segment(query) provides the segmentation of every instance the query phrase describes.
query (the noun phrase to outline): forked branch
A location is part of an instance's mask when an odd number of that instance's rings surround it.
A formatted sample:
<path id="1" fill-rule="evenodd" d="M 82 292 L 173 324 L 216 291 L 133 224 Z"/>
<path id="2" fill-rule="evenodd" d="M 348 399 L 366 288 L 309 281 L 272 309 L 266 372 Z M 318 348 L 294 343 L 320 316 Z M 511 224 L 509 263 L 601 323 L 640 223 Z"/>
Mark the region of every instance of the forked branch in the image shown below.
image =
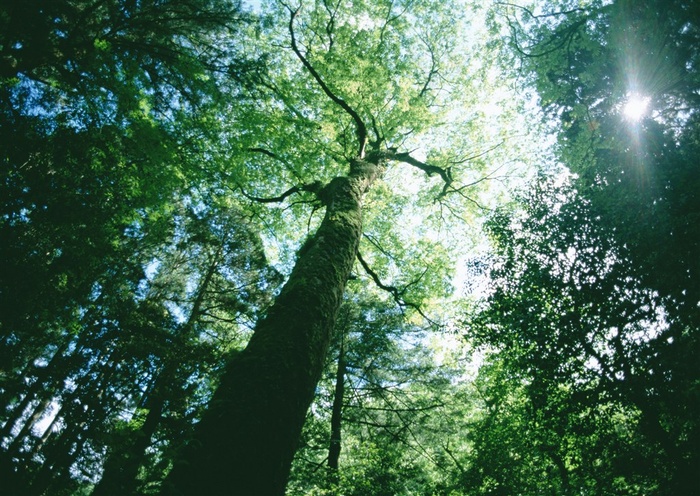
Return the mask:
<path id="1" fill-rule="evenodd" d="M 429 176 L 436 174 L 440 176 L 444 183 L 443 189 L 440 195 L 442 197 L 447 193 L 453 182 L 451 167 L 443 168 L 433 165 L 425 163 L 411 156 L 410 153 L 405 152 L 403 153 L 396 153 L 391 158 L 395 160 L 409 164 L 422 170 Z"/>

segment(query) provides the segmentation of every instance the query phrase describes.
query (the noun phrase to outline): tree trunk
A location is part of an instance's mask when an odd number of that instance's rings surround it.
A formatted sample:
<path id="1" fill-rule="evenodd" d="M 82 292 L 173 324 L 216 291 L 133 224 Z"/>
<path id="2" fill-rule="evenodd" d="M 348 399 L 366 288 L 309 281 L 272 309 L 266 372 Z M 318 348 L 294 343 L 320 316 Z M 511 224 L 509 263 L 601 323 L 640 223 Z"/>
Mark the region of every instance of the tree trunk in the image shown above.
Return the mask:
<path id="1" fill-rule="evenodd" d="M 93 496 L 106 496 L 117 494 L 125 496 L 135 494 L 138 487 L 138 476 L 139 470 L 146 458 L 146 450 L 151 444 L 151 439 L 161 423 L 166 401 L 174 391 L 173 382 L 177 375 L 177 363 L 169 361 L 158 375 L 151 391 L 146 392 L 147 396 L 144 408 L 148 410 L 146 418 L 140 429 L 121 446 L 112 447 L 110 455 L 105 463 L 103 476 L 91 494 Z M 197 291 L 188 320 L 183 327 L 181 334 L 186 335 L 193 332 L 197 321 L 200 317 L 204 300 L 214 275 L 218 270 L 224 245 L 218 247 L 208 266 L 207 270 Z"/>
<path id="2" fill-rule="evenodd" d="M 91 494 L 95 496 L 107 496 L 116 494 L 127 496 L 135 493 L 138 485 L 137 476 L 140 468 L 146 456 L 146 450 L 151 444 L 151 439 L 161 422 L 165 400 L 162 390 L 156 386 L 149 397 L 147 406 L 149 410 L 143 425 L 134 435 L 123 448 L 123 451 L 113 451 L 105 464 L 103 476 Z"/>
<path id="3" fill-rule="evenodd" d="M 345 343 L 341 341 L 336 375 L 336 379 L 332 409 L 330 441 L 328 455 L 328 466 L 332 472 L 332 476 L 336 476 L 339 465 L 338 463 L 341 450 L 342 408 L 343 410 L 344 392 L 345 388 L 344 385 L 346 369 L 345 352 Z"/>
<path id="4" fill-rule="evenodd" d="M 307 410 L 313 398 L 316 385 L 321 375 L 337 312 L 343 296 L 345 285 L 354 264 L 362 228 L 361 204 L 363 195 L 383 170 L 378 158 L 372 162 L 353 160 L 348 176 L 334 178 L 319 195 L 326 206 L 325 216 L 317 232 L 304 245 L 289 279 L 265 317 L 259 320 L 249 344 L 230 361 L 221 383 L 195 433 L 195 438 L 175 465 L 163 488 L 165 494 L 206 495 L 276 495 L 283 494 Z"/>
<path id="5" fill-rule="evenodd" d="M 31 435 L 31 430 L 43 415 L 51 403 L 51 398 L 43 398 L 34 408 L 31 414 L 25 419 L 23 427 L 8 445 L 7 451 L 11 457 L 16 454 L 19 455 L 24 440 L 26 436 Z"/>
<path id="6" fill-rule="evenodd" d="M 61 382 L 65 377 L 57 378 L 52 376 L 60 363 L 66 358 L 63 355 L 71 342 L 71 339 L 66 339 L 58 348 L 47 365 L 41 368 L 37 367 L 34 373 L 36 379 L 31 385 L 18 405 L 13 408 L 0 433 L 0 439 L 6 438 L 11 444 L 14 440 L 23 436 L 12 436 L 12 430 L 26 415 L 27 408 L 34 399 L 45 400 L 44 395 L 50 398 L 53 394 L 53 385 Z"/>

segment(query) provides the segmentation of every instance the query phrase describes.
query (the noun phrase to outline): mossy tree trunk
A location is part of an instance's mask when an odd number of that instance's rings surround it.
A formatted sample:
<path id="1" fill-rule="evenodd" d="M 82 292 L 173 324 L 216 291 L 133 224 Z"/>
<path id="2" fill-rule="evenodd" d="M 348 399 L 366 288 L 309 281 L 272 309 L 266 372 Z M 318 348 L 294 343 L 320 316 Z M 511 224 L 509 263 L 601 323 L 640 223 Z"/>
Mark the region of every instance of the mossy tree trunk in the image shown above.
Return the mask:
<path id="1" fill-rule="evenodd" d="M 378 154 L 366 159 L 352 161 L 349 174 L 332 180 L 319 194 L 326 207 L 325 217 L 317 231 L 304 246 L 289 279 L 266 316 L 259 321 L 247 347 L 232 359 L 202 421 L 198 424 L 195 437 L 166 480 L 163 490 L 165 494 L 206 495 L 270 495 L 283 494 L 306 414 L 322 372 L 337 314 L 348 278 L 353 267 L 362 230 L 362 197 L 383 170 L 383 158 Z"/>

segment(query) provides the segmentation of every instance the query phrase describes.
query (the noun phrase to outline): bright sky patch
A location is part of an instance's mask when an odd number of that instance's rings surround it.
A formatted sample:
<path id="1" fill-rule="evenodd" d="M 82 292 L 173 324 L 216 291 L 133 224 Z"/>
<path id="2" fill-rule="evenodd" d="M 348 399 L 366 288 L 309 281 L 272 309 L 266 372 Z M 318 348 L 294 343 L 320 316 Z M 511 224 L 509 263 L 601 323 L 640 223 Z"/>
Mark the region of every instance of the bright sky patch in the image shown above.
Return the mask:
<path id="1" fill-rule="evenodd" d="M 635 122 L 640 120 L 646 113 L 651 98 L 636 94 L 630 94 L 623 108 L 623 113 L 628 120 Z"/>

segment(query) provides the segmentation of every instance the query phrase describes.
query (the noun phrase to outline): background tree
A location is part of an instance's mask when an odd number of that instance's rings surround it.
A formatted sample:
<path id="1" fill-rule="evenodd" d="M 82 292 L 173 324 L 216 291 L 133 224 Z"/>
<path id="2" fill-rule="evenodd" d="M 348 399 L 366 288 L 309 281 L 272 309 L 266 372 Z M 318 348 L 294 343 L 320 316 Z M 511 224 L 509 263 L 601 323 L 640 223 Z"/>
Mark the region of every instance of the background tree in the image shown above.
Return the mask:
<path id="1" fill-rule="evenodd" d="M 0 388 L 3 425 L 2 468 L 5 490 L 12 494 L 71 493 L 97 479 L 109 443 L 116 443 L 118 426 L 139 419 L 138 411 L 155 411 L 150 402 L 155 379 L 169 363 L 182 362 L 162 418 L 183 418 L 166 426 L 179 435 L 205 403 L 225 348 L 217 351 L 219 337 L 235 348 L 241 326 L 265 306 L 265 297 L 275 286 L 278 277 L 267 269 L 261 246 L 232 202 L 215 205 L 216 171 L 202 168 L 214 152 L 213 143 L 225 148 L 215 124 L 223 96 L 231 106 L 244 78 L 254 74 L 261 65 L 243 61 L 236 33 L 244 32 L 249 20 L 236 2 L 54 2 L 34 1 L 0 6 L 2 65 L 0 87 L 0 134 L 2 141 L 0 251 L 4 267 L 0 279 L 0 353 L 3 365 Z M 163 265 L 174 273 L 167 289 L 154 290 L 148 275 Z M 190 285 L 211 273 L 207 296 L 196 306 Z M 176 246 L 189 270 L 170 264 Z M 210 249 L 216 238 L 219 244 L 218 262 Z M 182 239 L 188 239 L 192 252 L 183 249 Z M 190 310 L 198 305 L 200 315 L 193 319 Z M 182 315 L 193 325 L 183 327 Z M 196 378 L 206 378 L 202 388 Z"/>
<path id="2" fill-rule="evenodd" d="M 488 474 L 491 483 L 482 485 L 482 492 L 508 492 L 508 462 L 497 470 L 485 462 L 490 448 L 504 438 L 515 444 L 513 428 L 519 424 L 546 441 L 524 460 L 516 450 L 507 460 L 530 480 L 548 470 L 559 475 L 553 492 L 697 493 L 693 473 L 698 468 L 697 377 L 691 364 L 698 347 L 698 296 L 696 286 L 697 258 L 690 254 L 698 248 L 696 185 L 697 84 L 696 61 L 697 10 L 684 1 L 649 5 L 642 9 L 625 1 L 604 5 L 593 2 L 584 8 L 564 3 L 533 10 L 502 3 L 515 50 L 512 55 L 522 61 L 527 79 L 535 84 L 549 117 L 559 129 L 559 156 L 574 174 L 558 181 L 573 187 L 547 184 L 526 200 L 523 213 L 497 218 L 491 226 L 500 250 L 494 270 L 495 279 L 488 310 L 474 332 L 485 345 L 497 347 L 492 366 L 483 372 L 495 375 L 491 388 L 514 388 L 509 395 L 490 390 L 486 402 L 509 406 L 516 415 L 506 424 L 488 416 L 483 420 L 493 431 L 479 438 L 485 458 L 475 473 Z"/>
<path id="3" fill-rule="evenodd" d="M 472 335 L 477 342 L 493 348 L 487 365 L 480 370 L 485 416 L 471 431 L 483 459 L 472 468 L 474 480 L 482 476 L 482 492 L 510 493 L 515 486 L 530 487 L 533 494 L 541 490 L 541 477 L 547 473 L 554 494 L 610 492 L 636 494 L 674 486 L 685 490 L 692 487 L 687 465 L 695 455 L 693 446 L 674 436 L 671 410 L 693 406 L 664 403 L 655 371 L 657 350 L 667 344 L 669 327 L 662 297 L 642 285 L 631 262 L 609 234 L 592 218 L 588 205 L 569 188 L 548 183 L 529 198 L 521 215 L 499 217 L 490 226 L 501 248 L 492 274 L 494 280 L 488 308 L 472 324 Z M 494 463 L 493 452 L 501 453 L 501 464 Z M 666 376 L 664 385 L 674 382 Z"/>
<path id="4" fill-rule="evenodd" d="M 349 298 L 340 310 L 335 341 L 332 345 L 327 367 L 306 420 L 301 445 L 297 453 L 288 490 L 289 494 L 390 494 L 406 492 L 430 493 L 443 488 L 452 468 L 439 458 L 446 456 L 440 444 L 431 435 L 446 443 L 450 437 L 457 437 L 456 432 L 440 424 L 440 417 L 450 414 L 455 391 L 450 382 L 460 374 L 457 365 L 446 358 L 440 366 L 436 365 L 433 355 L 437 349 L 429 338 L 436 331 L 411 324 L 390 302 L 357 300 L 353 288 L 358 282 L 352 281 Z"/>

